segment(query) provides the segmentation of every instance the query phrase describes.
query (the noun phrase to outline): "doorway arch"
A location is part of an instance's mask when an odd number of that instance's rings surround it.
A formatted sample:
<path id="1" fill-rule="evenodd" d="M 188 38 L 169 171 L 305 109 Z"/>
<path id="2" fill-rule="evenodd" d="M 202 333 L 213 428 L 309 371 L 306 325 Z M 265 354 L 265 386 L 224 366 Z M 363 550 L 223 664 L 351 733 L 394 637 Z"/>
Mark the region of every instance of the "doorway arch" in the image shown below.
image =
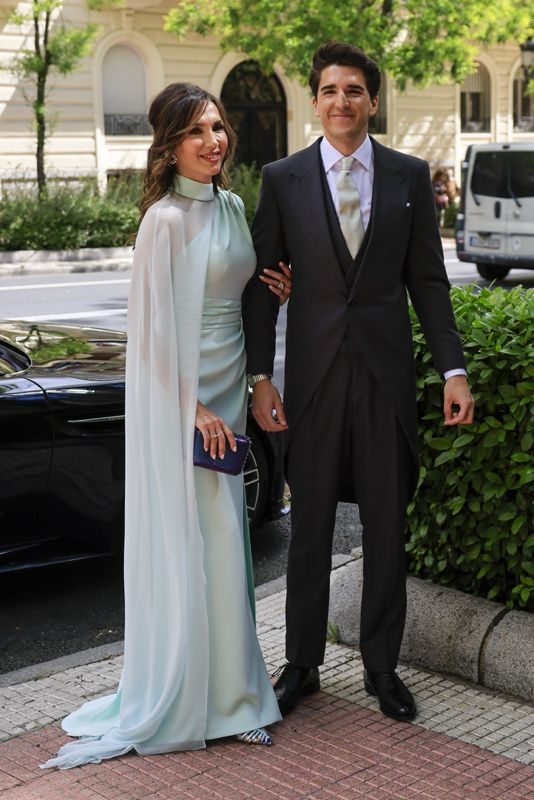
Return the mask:
<path id="1" fill-rule="evenodd" d="M 231 124 L 238 136 L 238 144 L 235 161 L 249 165 L 255 163 L 259 169 L 265 164 L 283 157 L 287 155 L 287 105 L 285 92 L 280 81 L 276 75 L 265 72 L 253 59 L 241 62 L 229 72 L 222 87 L 221 98 Z"/>

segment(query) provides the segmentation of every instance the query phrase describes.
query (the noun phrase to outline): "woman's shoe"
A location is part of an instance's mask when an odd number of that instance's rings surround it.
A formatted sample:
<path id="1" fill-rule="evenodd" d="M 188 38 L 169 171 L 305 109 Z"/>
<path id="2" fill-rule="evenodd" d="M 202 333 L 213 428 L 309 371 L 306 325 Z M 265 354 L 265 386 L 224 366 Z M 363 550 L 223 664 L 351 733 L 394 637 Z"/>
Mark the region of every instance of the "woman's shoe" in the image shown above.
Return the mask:
<path id="1" fill-rule="evenodd" d="M 273 743 L 269 734 L 264 728 L 258 728 L 243 733 L 237 734 L 236 739 L 244 743 L 266 745 L 271 746 Z"/>

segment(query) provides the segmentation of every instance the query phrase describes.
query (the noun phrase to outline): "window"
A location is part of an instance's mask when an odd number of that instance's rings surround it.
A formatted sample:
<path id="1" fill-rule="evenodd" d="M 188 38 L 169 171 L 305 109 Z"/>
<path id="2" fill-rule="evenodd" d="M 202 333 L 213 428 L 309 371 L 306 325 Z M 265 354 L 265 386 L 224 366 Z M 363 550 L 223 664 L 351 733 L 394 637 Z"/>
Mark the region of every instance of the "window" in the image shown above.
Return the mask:
<path id="1" fill-rule="evenodd" d="M 476 156 L 471 182 L 472 192 L 476 195 L 495 197 L 506 199 L 530 197 L 534 197 L 534 150 L 516 151 L 479 152 Z"/>
<path id="2" fill-rule="evenodd" d="M 504 198 L 509 196 L 508 191 L 508 168 L 509 154 L 505 152 L 500 151 L 496 152 L 480 152 L 476 156 L 471 182 L 471 187 L 472 191 L 475 195 L 479 195 Z"/>
<path id="3" fill-rule="evenodd" d="M 125 45 L 116 45 L 108 50 L 104 58 L 102 71 L 104 119 L 105 134 L 109 136 L 150 135 L 151 131 L 147 118 L 145 68 L 142 60 L 135 50 Z"/>
<path id="4" fill-rule="evenodd" d="M 520 67 L 517 71 L 513 83 L 513 128 L 514 132 L 534 132 L 534 94 L 527 94 L 527 82 L 525 78 L 524 70 Z"/>
<path id="5" fill-rule="evenodd" d="M 249 60 L 241 63 L 230 72 L 225 81 L 221 93 L 221 100 L 226 110 L 228 118 L 238 137 L 238 145 L 236 155 L 236 163 L 254 164 L 260 168 L 265 164 L 283 157 L 287 154 L 287 115 L 285 94 L 282 86 L 276 75 L 265 73 L 255 61 Z"/>
<path id="6" fill-rule="evenodd" d="M 377 113 L 369 121 L 369 132 L 372 134 L 387 134 L 387 86 L 385 74 L 382 74 L 381 86 L 379 94 L 379 103 Z"/>
<path id="7" fill-rule="evenodd" d="M 480 62 L 476 72 L 467 76 L 461 89 L 461 130 L 466 133 L 490 131 L 491 108 L 490 95 L 490 78 L 487 70 Z"/>
<path id="8" fill-rule="evenodd" d="M 518 151 L 511 153 L 511 189 L 517 198 L 534 197 L 534 150 Z"/>

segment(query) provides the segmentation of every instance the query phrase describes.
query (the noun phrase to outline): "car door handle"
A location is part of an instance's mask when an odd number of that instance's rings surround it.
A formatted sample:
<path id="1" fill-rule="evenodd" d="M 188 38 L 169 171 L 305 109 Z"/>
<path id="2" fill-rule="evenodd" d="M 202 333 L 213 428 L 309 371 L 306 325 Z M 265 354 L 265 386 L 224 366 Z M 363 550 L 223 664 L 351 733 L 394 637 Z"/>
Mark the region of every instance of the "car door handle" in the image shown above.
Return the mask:
<path id="1" fill-rule="evenodd" d="M 494 213 L 495 216 L 498 220 L 501 216 L 501 204 L 500 200 L 495 202 Z"/>

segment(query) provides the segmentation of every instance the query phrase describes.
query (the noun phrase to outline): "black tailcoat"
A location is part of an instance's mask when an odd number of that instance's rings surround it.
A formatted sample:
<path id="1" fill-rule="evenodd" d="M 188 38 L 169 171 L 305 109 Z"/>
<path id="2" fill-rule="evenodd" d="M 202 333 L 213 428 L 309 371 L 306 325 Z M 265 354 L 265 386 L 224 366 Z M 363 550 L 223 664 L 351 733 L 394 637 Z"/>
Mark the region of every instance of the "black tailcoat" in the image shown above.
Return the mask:
<path id="1" fill-rule="evenodd" d="M 289 448 L 291 432 L 339 351 L 360 353 L 393 408 L 407 437 L 414 460 L 413 483 L 415 487 L 417 456 L 417 425 L 413 347 L 407 295 L 411 298 L 438 372 L 465 367 L 463 353 L 450 302 L 448 282 L 436 219 L 429 169 L 426 161 L 386 148 L 373 139 L 374 173 L 371 218 L 363 249 L 353 264 L 336 220 L 332 218 L 331 199 L 325 191 L 319 141 L 295 154 L 266 166 L 252 232 L 258 260 L 257 272 L 245 290 L 243 305 L 248 373 L 273 373 L 275 329 L 279 301 L 256 277 L 264 267 L 275 267 L 281 259 L 291 264 L 293 285 L 287 317 L 284 405 L 289 427 Z"/>

